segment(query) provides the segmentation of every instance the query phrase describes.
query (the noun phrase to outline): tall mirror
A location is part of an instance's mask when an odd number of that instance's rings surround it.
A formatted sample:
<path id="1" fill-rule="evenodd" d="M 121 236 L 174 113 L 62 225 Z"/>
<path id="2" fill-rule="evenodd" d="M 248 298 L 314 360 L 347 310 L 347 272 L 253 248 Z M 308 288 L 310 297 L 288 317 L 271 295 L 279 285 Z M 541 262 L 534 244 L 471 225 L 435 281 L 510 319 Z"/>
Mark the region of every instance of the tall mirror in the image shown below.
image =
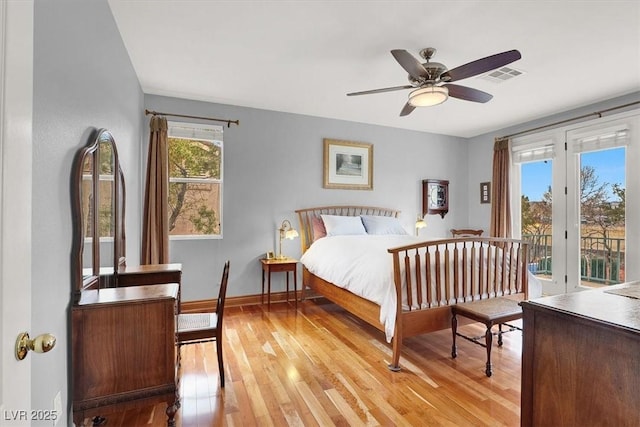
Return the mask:
<path id="1" fill-rule="evenodd" d="M 125 207 L 126 193 L 124 179 L 124 175 L 121 168 L 118 166 L 117 173 L 116 171 L 119 188 L 118 194 L 119 196 L 116 200 L 116 215 L 118 227 L 116 229 L 116 233 L 114 243 L 114 259 L 116 263 L 115 265 L 118 270 L 122 268 L 126 267 L 126 256 L 125 213 Z"/>
<path id="2" fill-rule="evenodd" d="M 72 182 L 74 229 L 74 243 L 72 265 L 75 277 L 74 291 L 78 293 L 85 289 L 115 286 L 115 270 L 124 263 L 124 177 L 119 164 L 116 145 L 112 134 L 104 128 L 95 132 L 88 145 L 80 150 L 75 160 Z"/>
<path id="3" fill-rule="evenodd" d="M 114 280 L 115 256 L 115 213 L 117 209 L 116 203 L 115 190 L 116 185 L 115 176 L 115 165 L 117 157 L 113 141 L 104 133 L 99 141 L 98 152 L 98 195 L 97 204 L 98 224 L 97 235 L 99 243 L 99 266 L 101 287 L 114 287 L 113 278 Z"/>
<path id="4" fill-rule="evenodd" d="M 80 189 L 81 223 L 82 228 L 81 235 L 83 245 L 82 268 L 82 276 L 83 280 L 88 279 L 92 276 L 97 275 L 97 272 L 93 270 L 94 263 L 93 254 L 93 221 L 94 217 L 93 208 L 93 156 L 88 156 L 83 159 L 82 166 L 81 185 Z"/>

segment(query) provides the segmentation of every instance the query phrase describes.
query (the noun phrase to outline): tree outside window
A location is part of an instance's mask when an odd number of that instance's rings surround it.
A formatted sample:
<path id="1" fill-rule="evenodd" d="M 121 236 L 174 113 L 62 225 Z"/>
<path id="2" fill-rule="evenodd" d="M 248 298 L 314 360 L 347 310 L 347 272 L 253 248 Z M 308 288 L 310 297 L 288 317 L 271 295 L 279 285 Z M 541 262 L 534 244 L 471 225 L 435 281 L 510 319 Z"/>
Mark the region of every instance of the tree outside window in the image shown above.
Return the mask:
<path id="1" fill-rule="evenodd" d="M 221 214 L 222 210 L 222 133 L 220 127 L 205 127 L 201 125 L 182 123 L 170 123 L 168 139 L 169 160 L 169 231 L 171 236 L 221 236 L 222 222 Z"/>
<path id="2" fill-rule="evenodd" d="M 621 247 L 613 247 L 618 241 L 620 237 L 624 238 L 625 216 L 625 189 L 622 183 L 614 183 L 602 182 L 593 166 L 586 165 L 581 167 L 580 174 L 580 221 L 582 276 L 590 276 L 592 268 L 601 260 L 603 270 L 601 274 L 607 277 L 612 277 L 610 269 L 615 267 L 618 278 L 622 273 L 623 267 L 619 265 L 614 267 L 614 254 L 624 250 L 624 239 Z M 528 236 L 534 249 L 532 259 L 539 260 L 542 255 L 547 253 L 546 245 L 550 245 L 552 205 L 552 194 L 550 186 L 542 196 L 542 201 L 532 201 L 525 195 L 521 195 L 522 234 Z"/>

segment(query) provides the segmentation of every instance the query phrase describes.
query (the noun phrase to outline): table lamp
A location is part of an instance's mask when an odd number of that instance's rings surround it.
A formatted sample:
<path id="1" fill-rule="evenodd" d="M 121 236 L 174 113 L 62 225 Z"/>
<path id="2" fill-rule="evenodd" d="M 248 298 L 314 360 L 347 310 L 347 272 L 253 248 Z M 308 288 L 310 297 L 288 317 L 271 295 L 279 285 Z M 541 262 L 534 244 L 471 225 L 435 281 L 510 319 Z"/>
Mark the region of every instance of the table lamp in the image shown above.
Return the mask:
<path id="1" fill-rule="evenodd" d="M 294 229 L 289 221 L 285 219 L 282 223 L 279 229 L 279 252 L 277 258 L 281 260 L 288 258 L 282 254 L 282 240 L 285 238 L 291 240 L 299 236 L 298 232 Z"/>

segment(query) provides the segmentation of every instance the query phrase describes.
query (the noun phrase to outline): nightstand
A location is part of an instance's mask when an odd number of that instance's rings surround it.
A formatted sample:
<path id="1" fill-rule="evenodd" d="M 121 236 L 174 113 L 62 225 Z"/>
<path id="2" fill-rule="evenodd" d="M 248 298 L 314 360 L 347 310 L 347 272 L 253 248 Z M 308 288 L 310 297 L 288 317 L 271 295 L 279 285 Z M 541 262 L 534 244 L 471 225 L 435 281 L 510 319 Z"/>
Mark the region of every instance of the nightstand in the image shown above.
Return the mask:
<path id="1" fill-rule="evenodd" d="M 261 301 L 264 305 L 265 277 L 265 272 L 268 276 L 267 283 L 267 290 L 268 308 L 270 311 L 271 283 L 271 272 L 286 272 L 286 300 L 289 301 L 289 272 L 293 272 L 294 285 L 293 286 L 295 306 L 297 310 L 297 260 L 292 258 L 278 259 L 263 259 L 260 260 L 262 265 L 262 288 Z"/>

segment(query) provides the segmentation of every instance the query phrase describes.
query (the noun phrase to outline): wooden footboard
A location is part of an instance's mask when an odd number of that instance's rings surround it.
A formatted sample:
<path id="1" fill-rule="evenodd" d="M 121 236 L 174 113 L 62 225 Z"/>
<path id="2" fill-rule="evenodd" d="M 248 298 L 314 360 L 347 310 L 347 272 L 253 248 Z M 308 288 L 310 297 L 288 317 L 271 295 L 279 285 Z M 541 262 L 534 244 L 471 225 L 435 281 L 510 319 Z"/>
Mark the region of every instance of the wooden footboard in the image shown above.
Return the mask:
<path id="1" fill-rule="evenodd" d="M 388 249 L 393 267 L 397 301 L 402 301 L 397 306 L 394 335 L 392 340 L 393 354 L 389 368 L 395 371 L 400 370 L 399 361 L 403 339 L 417 335 L 449 328 L 451 324 L 451 304 L 508 295 L 523 299 L 527 297 L 527 244 L 519 240 L 475 237 L 429 241 Z M 380 323 L 380 306 L 326 281 L 303 269 L 303 293 L 305 285 L 383 332 L 385 327 Z M 363 214 L 389 216 L 398 216 L 398 211 L 382 208 L 359 206 L 329 206 L 298 210 L 302 248 L 304 253 L 313 242 L 313 221 L 322 214 L 357 216 Z"/>
<path id="2" fill-rule="evenodd" d="M 397 300 L 403 303 L 398 305 L 393 343 L 394 353 L 390 369 L 399 369 L 400 350 L 403 338 L 450 327 L 451 313 L 450 306 L 458 303 L 511 295 L 518 299 L 526 299 L 528 295 L 527 269 L 528 251 L 527 243 L 513 239 L 470 237 L 429 241 L 401 247 L 388 249 L 393 261 L 394 280 Z"/>

